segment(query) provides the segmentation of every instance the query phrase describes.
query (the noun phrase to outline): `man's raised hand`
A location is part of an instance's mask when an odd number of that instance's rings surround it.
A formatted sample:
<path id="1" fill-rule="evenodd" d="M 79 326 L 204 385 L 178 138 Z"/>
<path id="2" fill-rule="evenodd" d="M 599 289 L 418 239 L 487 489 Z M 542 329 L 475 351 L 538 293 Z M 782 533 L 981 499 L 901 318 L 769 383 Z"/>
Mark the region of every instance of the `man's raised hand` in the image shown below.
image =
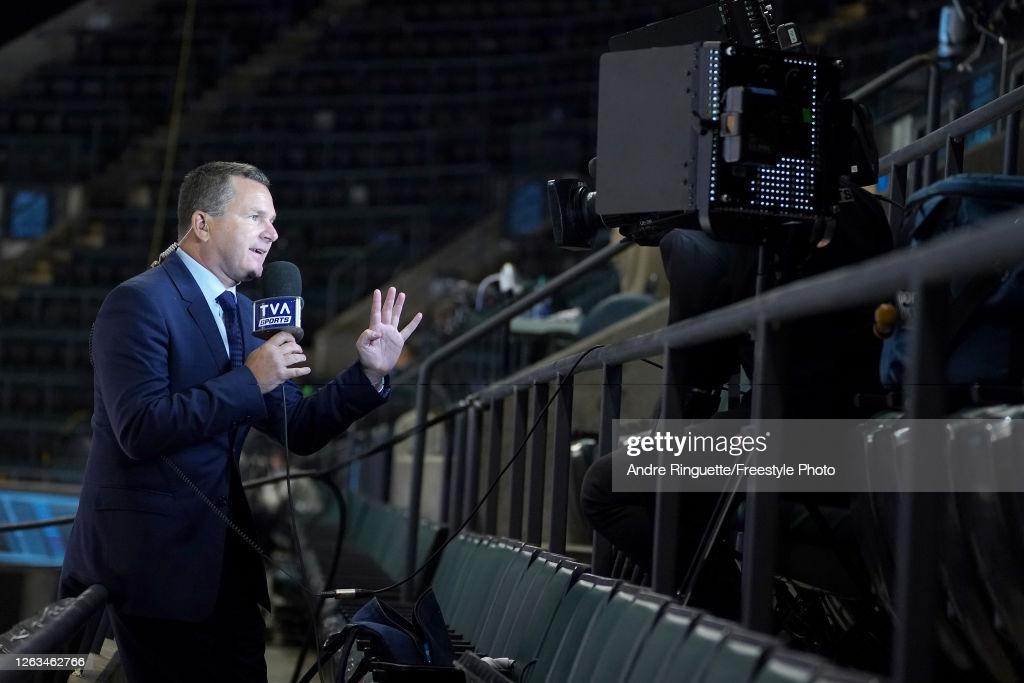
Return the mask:
<path id="1" fill-rule="evenodd" d="M 373 295 L 370 316 L 370 326 L 357 338 L 356 349 L 364 372 L 372 384 L 378 384 L 395 366 L 405 343 L 418 326 L 422 319 L 422 314 L 418 312 L 403 329 L 399 330 L 398 326 L 405 301 L 405 293 L 398 293 L 394 287 L 390 287 L 382 303 L 381 290 L 375 289 Z"/>

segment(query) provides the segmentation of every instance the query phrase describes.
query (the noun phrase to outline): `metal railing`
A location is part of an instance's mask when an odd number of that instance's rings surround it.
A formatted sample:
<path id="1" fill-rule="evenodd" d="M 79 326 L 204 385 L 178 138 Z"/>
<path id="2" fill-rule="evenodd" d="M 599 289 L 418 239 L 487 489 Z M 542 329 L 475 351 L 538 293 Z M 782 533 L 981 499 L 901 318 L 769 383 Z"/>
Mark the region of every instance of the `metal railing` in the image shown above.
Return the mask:
<path id="1" fill-rule="evenodd" d="M 89 587 L 80 595 L 73 599 L 48 606 L 39 619 L 44 623 L 23 633 L 6 633 L 12 642 L 5 654 L 37 655 L 41 653 L 66 653 L 70 650 L 87 650 L 90 644 L 84 642 L 83 635 L 87 636 L 86 627 L 104 609 L 108 597 L 106 589 L 98 584 Z M 7 681 L 38 680 L 35 672 L 28 670 L 4 672 L 3 680 Z M 82 641 L 80 646 L 72 645 L 78 640 Z"/>
<path id="2" fill-rule="evenodd" d="M 900 251 L 774 289 L 753 298 L 590 353 L 563 358 L 541 368 L 519 373 L 464 400 L 455 419 L 451 486 L 459 496 L 474 492 L 485 458 L 493 475 L 500 461 L 504 400 L 513 399 L 513 445 L 522 443 L 531 399 L 538 426 L 530 442 L 530 489 L 525 489 L 525 462 L 518 462 L 512 472 L 507 535 L 540 544 L 544 513 L 544 475 L 547 456 L 553 458 L 549 549 L 564 552 L 568 485 L 569 436 L 572 426 L 572 377 L 567 371 L 579 360 L 576 372 L 601 369 L 603 379 L 598 454 L 610 453 L 610 424 L 619 415 L 623 363 L 660 353 L 665 357 L 665 388 L 671 385 L 672 370 L 669 349 L 699 345 L 755 329 L 755 376 L 753 380 L 752 419 L 779 416 L 784 396 L 771 380 L 778 341 L 772 329 L 778 323 L 886 299 L 897 289 L 915 289 L 921 317 L 914 330 L 907 395 L 909 417 L 942 417 L 944 399 L 934 387 L 943 382 L 940 347 L 943 312 L 938 306 L 937 286 L 950 278 L 992 270 L 994 264 L 1024 258 L 1024 231 L 1019 230 L 1024 211 L 1002 216 L 983 229 L 950 236 L 911 251 Z M 937 560 L 935 542 L 941 532 L 934 496 L 908 495 L 901 499 L 898 535 L 900 541 L 896 580 L 898 629 L 895 638 L 893 672 L 897 681 L 925 680 L 931 664 L 931 616 L 935 604 Z M 892 173 L 890 223 L 894 227 L 902 226 L 908 165 L 946 147 L 946 175 L 962 172 L 964 136 L 1024 108 L 1024 87 L 1020 87 L 881 159 L 881 173 Z M 743 619 L 748 627 L 766 630 L 772 621 L 771 596 L 777 546 L 778 495 L 749 490 L 744 538 Z M 420 368 L 417 402 L 417 424 L 425 424 L 433 369 L 480 336 L 540 300 L 624 243 L 598 253 L 496 318 L 438 349 Z M 670 548 L 678 517 L 679 498 L 657 493 L 652 584 L 655 590 L 671 594 L 684 568 Z M 416 431 L 410 486 L 410 532 L 419 522 L 425 450 L 425 430 Z M 547 402 L 551 381 L 562 386 L 555 407 L 554 452 L 547 454 L 547 420 L 536 411 Z M 663 417 L 673 417 L 679 410 L 670 390 L 663 391 Z M 496 531 L 496 502 L 490 501 L 482 524 L 485 531 Z M 491 416 L 490 440 L 486 456 L 481 447 L 484 414 Z M 415 533 L 408 536 L 407 567 L 414 569 Z M 465 513 L 470 509 L 471 496 L 461 505 L 444 506 Z M 521 526 L 525 492 L 528 496 L 525 535 Z"/>
<path id="3" fill-rule="evenodd" d="M 925 133 L 929 134 L 938 128 L 941 113 L 942 79 L 941 71 L 934 53 L 916 55 L 895 66 L 851 93 L 848 97 L 854 101 L 860 103 L 913 73 L 924 69 L 928 69 L 927 106 L 925 124 Z M 925 158 L 923 172 L 923 184 L 928 185 L 936 175 L 936 159 L 933 153 Z"/>

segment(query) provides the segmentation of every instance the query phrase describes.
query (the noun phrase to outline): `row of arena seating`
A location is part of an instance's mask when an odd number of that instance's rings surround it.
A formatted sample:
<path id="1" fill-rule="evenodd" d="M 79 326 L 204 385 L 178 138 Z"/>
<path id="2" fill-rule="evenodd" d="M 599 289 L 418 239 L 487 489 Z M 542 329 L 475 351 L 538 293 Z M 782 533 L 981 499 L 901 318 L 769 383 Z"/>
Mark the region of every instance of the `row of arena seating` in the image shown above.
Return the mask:
<path id="1" fill-rule="evenodd" d="M 1024 588 L 1019 579 L 1024 558 L 1024 497 L 1019 493 L 961 493 L 941 495 L 946 542 L 942 544 L 939 555 L 944 605 L 936 618 L 935 629 L 950 659 L 965 668 L 972 662 L 998 681 L 1018 681 L 1024 656 Z M 934 460 L 936 471 L 960 482 L 960 490 L 1006 491 L 1008 482 L 1021 482 L 1020 446 L 1024 441 L 1024 430 L 1019 425 L 1024 413 L 1023 405 L 998 405 L 964 410 L 956 416 L 962 419 L 947 426 L 949 438 Z M 878 492 L 866 496 L 866 505 L 857 508 L 860 547 L 865 566 L 870 569 L 873 591 L 891 614 L 896 610 L 893 601 L 897 537 L 898 495 Z M 865 424 L 863 460 L 870 481 L 901 481 L 901 464 L 907 461 L 910 445 L 906 430 L 884 419 Z M 993 421 L 1000 421 L 1002 428 L 993 428 Z M 969 463 L 962 455 L 970 452 Z"/>
<path id="2" fill-rule="evenodd" d="M 879 679 L 874 676 L 833 668 L 818 658 L 790 651 L 772 639 L 746 630 L 740 626 L 681 605 L 641 587 L 588 573 L 587 565 L 514 540 L 462 533 L 445 550 L 431 581 L 468 681 L 509 681 L 484 663 L 480 656 L 507 657 L 515 661 L 513 681 L 580 683 L 645 682 L 654 680 L 777 683 L 865 683 Z M 404 575 L 403 551 L 395 539 L 404 535 L 405 514 L 388 506 L 349 494 L 349 543 L 378 559 L 376 565 L 389 568 L 378 583 Z M 349 619 L 360 604 L 351 601 L 340 604 L 340 611 Z M 374 669 L 383 674 L 390 668 L 379 662 Z M 409 605 L 396 604 L 400 613 L 409 614 Z M 348 583 L 348 576 L 337 585 L 366 585 Z M 427 556 L 421 543 L 421 558 Z"/>
<path id="3" fill-rule="evenodd" d="M 393 139 L 374 135 L 373 139 L 359 140 L 349 135 L 325 133 L 288 136 L 281 147 L 273 149 L 268 157 L 273 167 L 294 170 L 305 169 L 322 170 L 357 167 L 403 167 L 437 164 L 461 164 L 482 162 L 490 158 L 499 158 L 508 153 L 508 141 L 489 140 L 483 130 L 453 131 L 432 135 L 397 136 Z M 251 134 L 228 141 L 214 140 L 186 141 L 180 154 L 196 158 L 208 157 L 214 150 L 227 158 L 245 158 L 256 145 L 267 145 L 273 137 L 287 137 L 273 135 Z"/>
<path id="4" fill-rule="evenodd" d="M 525 51 L 574 50 L 601 44 L 613 34 L 621 31 L 624 21 L 636 28 L 657 19 L 646 6 L 631 10 L 621 10 L 598 16 L 568 17 L 553 21 L 546 19 L 504 19 L 480 22 L 407 23 L 393 20 L 378 22 L 341 22 L 326 35 L 321 46 L 324 56 L 329 59 L 343 59 L 371 52 L 381 56 L 416 55 L 426 57 L 471 57 L 481 55 L 517 54 Z"/>
<path id="5" fill-rule="evenodd" d="M 413 231 L 423 231 L 423 226 L 430 223 L 439 211 L 445 214 L 436 218 L 464 222 L 479 215 L 480 203 L 454 201 L 439 207 L 393 204 L 303 209 L 308 205 L 303 188 L 295 186 L 279 187 L 274 183 L 275 203 L 279 208 L 279 239 L 274 248 L 275 260 L 285 257 L 280 254 L 300 251 L 313 247 L 359 248 L 364 249 L 378 243 L 407 236 Z M 134 210 L 127 210 L 122 216 L 116 211 L 107 211 L 101 222 L 105 243 L 112 245 L 132 244 L 148 247 L 150 242 L 151 220 L 136 217 Z M 60 297 L 41 296 L 44 303 L 37 304 L 38 313 L 30 313 L 27 319 L 32 320 L 88 324 L 94 318 L 96 306 L 91 307 L 83 316 L 78 316 L 74 300 L 66 302 Z M 10 321 L 20 317 L 12 310 L 29 311 L 31 301 L 11 305 Z M 340 194 L 362 191 L 336 187 L 337 201 L 342 201 Z M 140 264 L 145 264 L 145 254 L 132 260 L 137 273 Z M 0 304 L 0 321 L 5 319 L 5 308 Z M 167 226 L 173 226 L 176 218 L 168 216 Z M 278 200 L 278 196 L 293 200 L 288 203 Z"/>
<path id="6" fill-rule="evenodd" d="M 71 371 L 49 372 L 35 372 L 28 370 L 19 373 L 7 371 L 0 373 L 0 411 L 5 417 L 25 425 L 33 419 L 41 419 L 48 422 L 64 423 L 72 413 L 89 414 L 92 404 L 91 373 L 87 368 Z"/>
<path id="7" fill-rule="evenodd" d="M 370 4 L 362 10 L 360 22 L 340 18 L 325 37 L 321 49 L 326 58 L 357 57 L 372 52 L 383 55 L 413 52 L 424 57 L 466 55 L 499 54 L 528 48 L 538 50 L 554 47 L 601 45 L 612 34 L 692 9 L 692 3 L 667 2 L 655 7 L 638 7 L 612 2 L 586 6 L 575 3 L 559 3 L 536 12 L 518 8 L 509 13 L 481 8 L 478 3 L 451 3 L 444 9 L 390 2 Z M 848 78 L 854 81 L 873 76 L 907 56 L 934 48 L 939 2 L 927 0 L 873 9 L 870 20 L 849 20 L 816 37 L 824 42 L 820 47 L 829 53 L 849 59 Z M 895 34 L 904 39 L 895 47 L 884 38 Z M 862 53 L 871 53 L 872 59 L 863 59 Z M 573 27 L 569 32 L 558 30 L 567 26 Z M 813 26 L 801 26 L 814 34 Z"/>
<path id="8" fill-rule="evenodd" d="M 404 511 L 358 494 L 346 493 L 345 540 L 344 548 L 371 562 L 371 573 L 366 575 L 372 580 L 384 577 L 399 577 L 404 574 L 408 516 Z M 438 525 L 423 518 L 417 539 L 418 563 L 424 562 L 446 538 L 446 532 Z M 341 563 L 347 579 L 354 578 L 348 565 Z M 381 587 L 359 584 L 360 587 Z"/>
<path id="9" fill-rule="evenodd" d="M 365 16 L 395 17 L 407 21 L 454 20 L 464 20 L 487 19 L 498 17 L 542 17 L 549 20 L 553 18 L 576 15 L 584 16 L 601 10 L 590 0 L 522 0 L 513 4 L 492 0 L 486 0 L 470 3 L 445 1 L 447 2 L 422 3 L 411 0 L 388 0 L 384 2 L 368 4 L 364 11 Z M 678 8 L 680 3 L 667 2 L 662 9 L 666 13 Z M 611 7 L 614 3 L 609 3 L 605 6 Z"/>
<path id="10" fill-rule="evenodd" d="M 26 101 L 55 102 L 65 98 L 74 102 L 103 101 L 108 99 L 156 99 L 165 103 L 169 101 L 178 72 L 172 62 L 151 66 L 146 63 L 140 67 L 127 60 L 119 60 L 112 63 L 119 66 L 65 67 L 51 74 L 42 71 L 30 82 L 22 86 Z"/>
<path id="11" fill-rule="evenodd" d="M 245 4 L 226 0 L 206 1 L 197 4 L 191 56 L 194 64 L 205 66 L 237 62 L 250 54 L 254 45 L 273 39 L 279 27 L 304 14 L 314 3 L 309 0 L 297 0 L 293 2 L 270 2 L 256 0 Z M 185 5 L 178 1 L 161 3 L 146 12 L 145 16 L 125 29 L 112 32 L 83 30 L 76 37 L 75 65 L 80 67 L 161 62 L 174 65 L 177 60 L 180 46 L 175 38 L 180 35 Z M 201 78 L 210 78 L 209 74 L 201 74 Z"/>
<path id="12" fill-rule="evenodd" d="M 23 286 L 20 291 L 20 296 L 14 299 L 0 298 L 0 324 L 4 329 L 19 328 L 72 328 L 80 331 L 88 328 L 109 288 L 105 287 L 69 287 Z"/>
<path id="13" fill-rule="evenodd" d="M 522 88 L 524 97 L 530 95 L 529 89 L 545 87 L 567 87 L 575 84 L 596 82 L 600 45 L 611 34 L 606 34 L 603 40 L 596 40 L 583 46 L 556 50 L 528 51 L 521 44 L 518 50 L 502 55 L 473 54 L 460 57 L 417 57 L 409 49 L 386 57 L 371 50 L 361 51 L 361 57 L 334 58 L 328 53 L 320 61 L 292 66 L 287 69 L 287 79 L 281 79 L 284 91 L 295 95 L 318 96 L 335 94 L 356 95 L 400 95 L 441 96 L 459 93 L 483 93 L 503 88 Z"/>
<path id="14" fill-rule="evenodd" d="M 138 21 L 111 29 L 86 30 L 77 33 L 74 56 L 66 62 L 44 65 L 0 103 L 0 169 L 10 168 L 10 177 L 48 182 L 82 179 L 100 168 L 139 135 L 145 134 L 165 120 L 175 84 L 185 4 L 170 0 L 160 3 Z M 190 101 L 216 82 L 227 69 L 252 55 L 255 47 L 272 41 L 281 28 L 316 4 L 311 0 L 289 3 L 272 0 L 260 3 L 259 9 L 230 0 L 214 0 L 198 4 L 187 85 Z M 64 154 L 32 155 L 25 147 L 33 147 L 32 137 L 58 135 L 66 139 L 55 144 L 66 149 L 68 139 L 75 139 L 87 152 L 70 156 Z"/>
<path id="15" fill-rule="evenodd" d="M 365 132 L 391 130 L 401 132 L 427 128 L 490 128 L 492 137 L 500 139 L 501 127 L 527 123 L 574 120 L 588 120 L 596 110 L 596 90 L 588 86 L 560 88 L 548 98 L 542 97 L 520 100 L 514 95 L 503 94 L 492 99 L 464 97 L 459 101 L 435 105 L 428 100 L 405 98 L 389 106 L 386 101 L 379 101 L 368 107 L 341 98 L 334 104 L 319 105 L 307 102 L 256 102 L 223 112 L 220 123 L 231 126 L 232 130 L 251 131 L 289 132 L 303 134 L 322 129 L 326 132 L 341 131 Z"/>
<path id="16" fill-rule="evenodd" d="M 494 175 L 521 167 L 582 168 L 592 152 L 597 57 L 610 35 L 683 11 L 685 2 L 665 2 L 642 5 L 615 0 L 588 9 L 577 2 L 478 7 L 476 2 L 436 10 L 402 0 L 349 8 L 315 27 L 323 33 L 312 51 L 296 66 L 285 67 L 269 76 L 205 125 L 205 141 L 249 131 L 255 135 L 241 144 L 192 143 L 179 155 L 174 177 L 211 158 L 240 158 L 257 164 L 269 174 L 284 230 L 275 257 L 294 261 L 303 269 L 310 306 L 327 301 L 328 276 L 353 245 L 379 239 L 387 246 L 373 260 L 375 277 L 384 278 L 404 259 L 429 251 L 438 238 L 477 220 L 494 207 Z M 52 65 L 7 104 L 33 103 L 0 107 L 0 128 L 38 131 L 37 136 L 0 136 L 0 167 L 12 178 L 57 180 L 81 175 L 82 169 L 97 170 L 133 139 L 153 129 L 167 112 L 144 86 L 125 86 L 96 72 L 96 59 L 120 75 L 144 71 L 165 82 L 174 65 L 168 45 L 178 45 L 182 6 L 168 1 L 138 22 L 152 45 L 145 58 L 131 58 L 138 44 L 131 26 L 79 36 L 79 51 L 86 57 L 74 64 Z M 104 248 L 130 243 L 142 249 L 116 265 L 89 248 L 73 252 L 69 267 L 54 267 L 53 283 L 59 287 L 110 286 L 144 269 L 153 221 L 152 210 L 143 210 L 136 221 L 104 216 L 128 201 L 93 193 L 81 225 L 105 232 Z M 196 35 L 224 25 L 212 53 L 197 45 L 191 72 L 206 79 L 220 78 L 226 68 L 217 53 L 225 39 L 249 49 L 253 43 L 230 29 L 263 20 L 251 35 L 262 36 L 287 24 L 281 12 L 292 18 L 314 3 L 306 2 L 294 9 L 279 0 L 264 1 L 259 12 L 240 0 L 202 2 Z M 523 54 L 526 42 L 514 54 L 500 55 L 482 44 L 474 61 L 435 54 L 423 60 L 410 41 L 423 37 L 460 35 L 469 46 L 484 28 L 498 24 L 536 26 L 548 51 L 538 56 Z M 0 303 L 0 320 L 6 324 L 67 323 L 85 330 L 99 304 L 79 305 L 57 297 L 28 307 Z M 356 44 L 344 36 L 367 34 L 357 26 L 369 19 L 374 26 L 395 26 L 387 41 L 364 45 L 356 58 L 325 60 L 327 46 Z M 466 138 L 447 136 L 435 146 L 382 144 L 379 139 L 412 131 L 474 131 Z M 130 191 L 156 198 L 160 176 L 157 165 L 134 172 Z M 266 132 L 331 132 L 319 145 L 293 144 L 282 134 L 271 143 L 254 138 Z M 367 106 L 361 96 L 393 91 L 396 99 Z M 325 315 L 322 306 L 310 309 L 308 333 L 314 333 Z M 356 298 L 363 283 L 353 282 L 334 300 Z M 370 132 L 377 138 L 351 143 L 345 134 Z M 388 206 L 409 207 L 409 213 L 386 214 Z M 315 99 L 297 96 L 315 87 Z M 73 109 L 56 103 L 75 97 Z M 557 126 L 536 134 L 533 125 Z M 424 103 L 422 86 L 435 93 Z M 426 172 L 406 172 L 429 163 Z M 465 19 L 462 29 L 451 23 Z M 510 15 L 520 20 L 495 20 Z"/>
<path id="17" fill-rule="evenodd" d="M 88 346 L 88 328 L 81 330 L 69 330 L 65 328 L 54 328 L 6 327 L 0 331 L 0 367 L 15 368 L 22 372 L 89 370 Z"/>
<path id="18" fill-rule="evenodd" d="M 670 680 L 729 680 L 782 681 L 849 680 L 841 677 L 814 678 L 826 668 L 820 661 L 784 652 L 776 643 L 702 616 L 697 623 L 711 630 L 698 638 L 692 625 L 667 656 L 650 654 L 651 640 L 681 609 L 632 585 L 585 575 L 586 568 L 571 560 L 508 539 L 462 534 L 444 552 L 432 584 L 456 641 L 466 652 L 527 662 L 535 660 L 530 680 L 663 680 L 666 671 L 698 671 L 694 675 Z M 1016 579 L 1024 560 L 1024 496 L 1010 492 L 998 494 L 966 492 L 940 495 L 946 541 L 939 551 L 941 609 L 933 624 L 950 666 L 998 681 L 1019 681 L 1019 666 L 1024 657 L 1024 590 Z M 968 409 L 952 416 L 946 430 L 949 439 L 935 452 L 934 463 L 939 476 L 958 479 L 960 491 L 1011 489 L 1024 479 L 1018 456 L 1024 439 L 1024 404 L 1007 404 Z M 877 491 L 855 497 L 850 510 L 850 530 L 862 563 L 836 549 L 845 566 L 834 571 L 847 572 L 863 565 L 869 584 L 838 589 L 842 595 L 853 595 L 868 587 L 882 611 L 892 618 L 899 496 Z M 899 482 L 911 443 L 899 413 L 885 413 L 862 423 L 860 455 L 852 451 L 849 465 L 865 469 L 868 482 Z M 578 618 L 558 601 L 599 588 L 633 604 L 628 610 L 653 612 L 658 627 L 630 626 L 627 631 L 635 640 L 612 634 L 623 619 L 614 597 Z M 388 522 L 373 519 L 405 519 L 403 514 L 378 504 L 356 523 L 372 523 L 371 535 L 387 531 Z M 392 578 L 403 575 L 402 551 L 390 557 L 388 575 Z M 537 618 L 563 637 L 538 642 Z M 608 642 L 625 649 L 625 661 L 606 662 Z M 462 660 L 485 681 L 487 670 L 469 654 Z M 789 580 L 800 580 L 790 559 L 779 566 Z M 715 673 L 719 656 L 732 667 L 727 675 Z M 602 677 L 605 672 L 634 671 L 627 677 Z M 359 604 L 342 605 L 349 617 Z M 569 622 L 579 631 L 568 634 Z M 729 649 L 743 650 L 743 658 Z M 684 654 L 691 646 L 699 651 Z"/>

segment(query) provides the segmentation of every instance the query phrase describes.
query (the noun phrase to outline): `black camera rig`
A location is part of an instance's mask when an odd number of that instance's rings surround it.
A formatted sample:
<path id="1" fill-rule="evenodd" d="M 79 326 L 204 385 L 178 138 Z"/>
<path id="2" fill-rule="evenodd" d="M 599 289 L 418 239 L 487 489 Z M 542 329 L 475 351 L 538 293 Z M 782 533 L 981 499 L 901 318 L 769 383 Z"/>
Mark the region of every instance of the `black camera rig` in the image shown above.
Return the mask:
<path id="1" fill-rule="evenodd" d="M 669 230 L 679 227 L 704 230 L 719 239 L 759 243 L 793 227 L 820 225 L 836 213 L 844 175 L 857 185 L 874 184 L 877 166 L 854 127 L 854 106 L 840 96 L 840 61 L 799 51 L 801 37 L 793 24 L 776 25 L 771 4 L 757 0 L 721 0 L 683 15 L 611 38 L 610 51 L 601 56 L 596 163 L 590 163 L 597 189 L 576 178 L 548 182 L 549 205 L 557 245 L 573 249 L 590 248 L 597 229 L 613 225 L 640 244 L 654 244 Z"/>

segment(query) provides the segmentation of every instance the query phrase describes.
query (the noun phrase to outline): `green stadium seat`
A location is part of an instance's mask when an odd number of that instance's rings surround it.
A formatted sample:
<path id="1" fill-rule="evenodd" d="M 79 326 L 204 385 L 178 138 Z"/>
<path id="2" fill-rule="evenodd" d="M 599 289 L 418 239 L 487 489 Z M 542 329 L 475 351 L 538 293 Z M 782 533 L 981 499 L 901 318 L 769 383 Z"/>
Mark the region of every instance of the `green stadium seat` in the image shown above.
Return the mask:
<path id="1" fill-rule="evenodd" d="M 500 631 L 494 647 L 495 652 L 518 661 L 530 661 L 537 655 L 537 651 L 571 585 L 588 569 L 585 565 L 564 558 L 558 564 L 557 568 L 544 584 L 537 598 L 528 602 L 524 600 L 518 614 Z M 552 562 L 557 556 L 543 553 L 535 561 Z"/>
<path id="2" fill-rule="evenodd" d="M 815 677 L 813 683 L 881 683 L 884 679 L 876 674 L 836 668 L 831 668 Z"/>
<path id="3" fill-rule="evenodd" d="M 619 588 L 599 618 L 593 622 L 577 656 L 570 679 L 582 683 L 616 683 L 623 678 L 669 599 L 665 596 L 649 592 L 631 585 L 624 585 Z"/>
<path id="4" fill-rule="evenodd" d="M 504 569 L 499 578 L 492 585 L 492 589 L 484 596 L 484 600 L 477 609 L 477 619 L 473 631 L 473 639 L 478 653 L 491 653 L 495 636 L 511 607 L 518 604 L 522 597 L 522 582 L 540 549 L 533 546 L 523 545 L 516 549 L 514 556 L 510 556 L 507 551 L 501 561 Z"/>
<path id="5" fill-rule="evenodd" d="M 712 617 L 705 616 L 698 620 L 683 643 L 670 654 L 663 664 L 654 680 L 670 680 L 682 683 L 694 683 L 701 681 L 711 662 L 726 638 L 737 626 L 729 622 Z"/>
<path id="6" fill-rule="evenodd" d="M 497 655 L 505 652 L 499 645 L 504 643 L 515 619 L 524 608 L 529 609 L 540 594 L 546 581 L 555 573 L 561 558 L 544 552 L 538 552 L 516 584 L 505 591 L 509 582 L 506 581 L 493 603 L 482 628 L 480 637 L 476 643 L 478 653 Z M 508 596 L 500 599 L 503 593 Z"/>
<path id="7" fill-rule="evenodd" d="M 824 666 L 824 662 L 818 658 L 800 653 L 796 653 L 776 650 L 767 659 L 755 677 L 753 683 L 811 683 Z"/>
<path id="8" fill-rule="evenodd" d="M 765 657 L 776 645 L 775 641 L 766 636 L 750 632 L 734 632 L 729 634 L 714 655 L 703 676 L 700 683 L 743 683 L 751 680 Z"/>
<path id="9" fill-rule="evenodd" d="M 451 607 L 458 578 L 463 569 L 468 556 L 468 548 L 469 542 L 465 535 L 460 534 L 449 545 L 442 554 L 434 577 L 433 584 L 435 595 L 447 619 L 448 613 L 446 609 Z"/>
<path id="10" fill-rule="evenodd" d="M 646 683 L 654 680 L 671 655 L 680 647 L 701 615 L 699 611 L 679 605 L 669 604 L 644 641 L 633 662 L 628 677 L 624 679 L 629 683 Z"/>
<path id="11" fill-rule="evenodd" d="M 536 665 L 529 673 L 528 681 L 546 681 L 550 683 L 563 683 L 567 681 L 579 646 L 586 634 L 593 619 L 603 610 L 619 581 L 585 573 L 572 587 L 556 613 L 552 624 L 542 643 L 536 659 Z"/>

